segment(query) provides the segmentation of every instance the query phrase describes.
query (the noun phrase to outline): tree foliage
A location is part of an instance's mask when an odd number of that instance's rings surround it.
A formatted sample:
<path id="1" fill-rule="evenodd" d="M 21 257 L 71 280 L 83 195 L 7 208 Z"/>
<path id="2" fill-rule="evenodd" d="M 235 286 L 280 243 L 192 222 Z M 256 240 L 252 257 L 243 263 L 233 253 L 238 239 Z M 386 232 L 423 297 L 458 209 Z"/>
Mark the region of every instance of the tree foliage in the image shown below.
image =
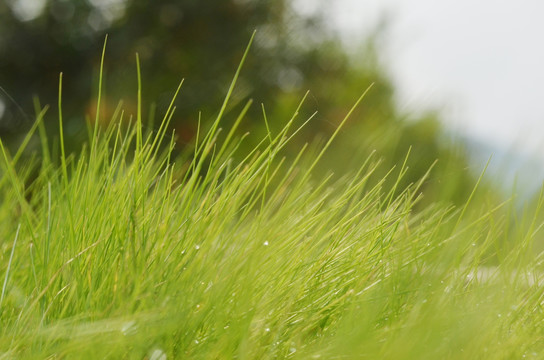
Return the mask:
<path id="1" fill-rule="evenodd" d="M 254 132 L 266 134 L 260 104 L 264 103 L 273 129 L 283 126 L 307 89 L 311 91 L 299 117 L 303 119 L 318 111 L 314 121 L 306 128 L 306 140 L 332 131 L 358 96 L 370 85 L 374 86 L 344 132 L 340 153 L 333 154 L 336 158 L 350 154 L 350 159 L 359 159 L 375 149 L 390 165 L 400 162 L 412 145 L 414 150 L 411 162 L 416 169 L 407 181 L 414 181 L 426 171 L 436 158 L 449 158 L 447 169 L 465 167 L 463 154 L 454 154 L 439 142 L 439 128 L 435 117 L 429 115 L 422 121 L 405 122 L 406 114 L 399 113 L 395 105 L 393 86 L 381 66 L 371 38 L 359 57 L 351 57 L 346 54 L 337 38 L 328 31 L 320 17 L 301 17 L 294 12 L 289 0 L 190 0 L 181 2 L 176 0 L 39 0 L 29 7 L 30 1 L 12 0 L 0 4 L 0 85 L 6 90 L 1 99 L 5 108 L 0 119 L 0 136 L 7 137 L 24 130 L 31 122 L 14 103 L 30 114 L 32 94 L 38 94 L 42 103 L 56 104 L 59 72 L 64 72 L 66 127 L 68 147 L 74 149 L 86 132 L 82 112 L 92 120 L 95 105 L 93 101 L 101 50 L 105 36 L 109 36 L 106 58 L 105 90 L 102 119 L 107 120 L 121 99 L 128 114 L 135 113 L 136 73 L 134 54 L 138 52 L 142 65 L 145 111 L 163 113 L 180 78 L 186 79 L 173 121 L 181 144 L 189 142 L 195 134 L 200 110 L 204 122 L 213 117 L 218 109 L 246 43 L 253 31 L 257 30 L 255 41 L 226 117 L 234 118 L 249 98 L 254 98 L 247 127 Z M 448 193 L 447 198 L 461 198 L 467 191 L 471 177 L 463 172 L 456 188 Z M 351 166 L 351 161 L 330 160 L 332 168 Z M 56 122 L 50 115 L 48 127 L 54 131 Z"/>

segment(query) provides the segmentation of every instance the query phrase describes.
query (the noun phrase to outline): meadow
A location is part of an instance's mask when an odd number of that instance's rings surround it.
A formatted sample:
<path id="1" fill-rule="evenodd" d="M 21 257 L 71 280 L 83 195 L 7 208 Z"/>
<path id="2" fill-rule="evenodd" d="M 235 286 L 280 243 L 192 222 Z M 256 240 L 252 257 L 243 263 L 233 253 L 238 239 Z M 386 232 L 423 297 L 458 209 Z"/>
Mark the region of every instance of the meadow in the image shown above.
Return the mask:
<path id="1" fill-rule="evenodd" d="M 222 119 L 243 65 L 239 67 L 214 123 L 200 124 L 193 144 L 177 152 L 174 134 L 167 130 L 176 108 L 171 104 L 155 132 L 143 126 L 141 84 L 138 90 L 138 110 L 132 117 L 119 106 L 105 128 L 99 125 L 99 108 L 94 122 L 89 122 L 88 139 L 79 153 L 65 153 L 62 114 L 62 74 L 59 89 L 59 142 L 52 145 L 42 125 L 48 109 L 36 105 L 36 122 L 18 149 L 12 152 L 2 144 L 0 191 L 0 359 L 42 359 L 103 358 L 120 359 L 231 358 L 254 359 L 280 358 L 307 359 L 364 358 L 375 359 L 515 359 L 544 357 L 544 326 L 541 241 L 542 195 L 520 212 L 509 199 L 498 201 L 479 195 L 482 176 L 474 179 L 474 188 L 460 207 L 432 198 L 420 206 L 429 172 L 416 182 L 404 186 L 408 158 L 380 176 L 380 157 L 370 154 L 352 172 L 317 176 L 316 169 L 326 153 L 336 146 L 335 140 L 353 110 L 366 99 L 364 93 L 355 103 L 330 138 L 319 146 L 303 145 L 296 154 L 283 150 L 312 119 L 299 119 L 297 107 L 279 132 L 270 131 L 248 152 L 241 144 L 253 135 L 237 131 L 250 104 L 246 106 L 233 124 L 223 126 Z M 40 156 L 24 157 L 25 149 L 38 138 L 41 145 Z M 263 121 L 270 130 L 269 121 L 263 107 Z M 101 83 L 97 103 L 100 107 Z"/>

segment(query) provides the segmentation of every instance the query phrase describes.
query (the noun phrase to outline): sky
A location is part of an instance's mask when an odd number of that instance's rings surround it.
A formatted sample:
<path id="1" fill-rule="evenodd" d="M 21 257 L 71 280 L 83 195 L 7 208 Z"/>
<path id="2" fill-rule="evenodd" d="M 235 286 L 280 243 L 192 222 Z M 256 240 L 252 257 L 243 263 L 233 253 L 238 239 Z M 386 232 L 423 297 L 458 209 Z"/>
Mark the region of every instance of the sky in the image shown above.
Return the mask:
<path id="1" fill-rule="evenodd" d="M 544 164 L 544 42 L 542 38 L 544 34 L 544 1 L 532 0 L 337 0 L 333 2 L 314 0 L 301 0 L 298 5 L 301 12 L 322 11 L 333 28 L 340 31 L 347 46 L 355 46 L 381 23 L 386 23 L 382 52 L 384 64 L 392 76 L 396 87 L 399 107 L 414 111 L 422 109 L 440 109 L 446 130 L 490 145 L 542 158 Z"/>

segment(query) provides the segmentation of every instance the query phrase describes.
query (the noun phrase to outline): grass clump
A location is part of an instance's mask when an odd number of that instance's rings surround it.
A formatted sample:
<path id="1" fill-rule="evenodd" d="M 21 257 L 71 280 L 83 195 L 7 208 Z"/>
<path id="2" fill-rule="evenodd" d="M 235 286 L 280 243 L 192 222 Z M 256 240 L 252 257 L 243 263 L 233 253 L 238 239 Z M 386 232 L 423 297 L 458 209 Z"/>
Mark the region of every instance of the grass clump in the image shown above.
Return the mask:
<path id="1" fill-rule="evenodd" d="M 531 214 L 514 223 L 507 206 L 473 202 L 460 209 L 436 204 L 414 211 L 424 179 L 403 189 L 398 186 L 407 170 L 404 165 L 389 173 L 392 186 L 371 178 L 379 165 L 371 155 L 354 174 L 318 180 L 311 173 L 325 148 L 311 154 L 304 146 L 296 157 L 282 157 L 282 150 L 305 122 L 294 116 L 278 134 L 268 133 L 259 146 L 235 162 L 232 158 L 243 138 L 236 135 L 237 122 L 224 138 L 220 136 L 220 121 L 232 90 L 232 86 L 218 117 L 206 132 L 201 130 L 191 151 L 173 157 L 174 139 L 165 131 L 175 109 L 169 108 L 157 133 L 143 130 L 141 109 L 126 127 L 126 115 L 119 108 L 106 129 L 90 128 L 89 142 L 78 155 L 66 155 L 60 142 L 60 165 L 45 150 L 40 158 L 18 166 L 21 150 L 12 155 L 2 146 L 0 194 L 0 272 L 3 283 L 0 304 L 0 358 L 117 358 L 142 359 L 199 358 L 321 358 L 462 359 L 539 358 L 544 355 L 540 256 L 534 250 L 542 197 Z M 40 129 L 45 110 L 40 112 L 34 129 Z"/>

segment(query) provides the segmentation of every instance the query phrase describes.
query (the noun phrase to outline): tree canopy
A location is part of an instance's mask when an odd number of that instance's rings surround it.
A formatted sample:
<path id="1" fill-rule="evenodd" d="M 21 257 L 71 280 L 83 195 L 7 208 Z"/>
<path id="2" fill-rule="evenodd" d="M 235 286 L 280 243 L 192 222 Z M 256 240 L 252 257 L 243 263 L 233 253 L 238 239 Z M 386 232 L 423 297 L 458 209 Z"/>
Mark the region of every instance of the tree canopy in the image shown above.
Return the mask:
<path id="1" fill-rule="evenodd" d="M 128 113 L 135 110 L 136 78 L 135 53 L 139 54 L 142 66 L 145 111 L 150 111 L 154 103 L 159 114 L 166 108 L 180 79 L 186 78 L 182 94 L 176 102 L 177 111 L 172 123 L 182 143 L 189 142 L 194 135 L 200 110 L 204 121 L 212 117 L 218 109 L 250 36 L 256 30 L 256 38 L 234 94 L 231 110 L 239 110 L 250 97 L 255 103 L 248 115 L 250 131 L 265 133 L 260 104 L 265 105 L 273 126 L 281 127 L 290 116 L 306 90 L 311 92 L 301 114 L 303 118 L 319 112 L 303 138 L 308 140 L 320 134 L 332 132 L 354 101 L 370 84 L 374 85 L 341 137 L 342 148 L 345 153 L 364 155 L 375 149 L 388 165 L 397 164 L 413 146 L 413 168 L 411 182 L 421 176 L 437 158 L 449 158 L 455 166 L 466 164 L 462 154 L 453 153 L 441 144 L 439 138 L 439 125 L 434 115 L 426 115 L 416 121 L 406 122 L 407 114 L 400 113 L 395 106 L 393 85 L 379 62 L 378 52 L 370 38 L 359 56 L 348 56 L 335 35 L 329 32 L 319 16 L 305 17 L 298 15 L 287 0 L 212 0 L 208 1 L 144 0 L 12 0 L 0 4 L 0 85 L 6 92 L 0 95 L 3 106 L 0 119 L 0 137 L 7 138 L 25 130 L 32 121 L 21 112 L 32 113 L 32 95 L 38 95 L 42 103 L 56 104 L 59 72 L 63 72 L 67 139 L 75 149 L 85 131 L 84 114 L 92 118 L 101 50 L 106 33 L 109 39 L 106 54 L 105 93 L 102 119 L 107 119 L 122 98 Z M 457 198 L 466 192 L 469 180 L 463 181 L 447 197 Z M 56 121 L 52 117 L 46 125 L 55 130 Z"/>

